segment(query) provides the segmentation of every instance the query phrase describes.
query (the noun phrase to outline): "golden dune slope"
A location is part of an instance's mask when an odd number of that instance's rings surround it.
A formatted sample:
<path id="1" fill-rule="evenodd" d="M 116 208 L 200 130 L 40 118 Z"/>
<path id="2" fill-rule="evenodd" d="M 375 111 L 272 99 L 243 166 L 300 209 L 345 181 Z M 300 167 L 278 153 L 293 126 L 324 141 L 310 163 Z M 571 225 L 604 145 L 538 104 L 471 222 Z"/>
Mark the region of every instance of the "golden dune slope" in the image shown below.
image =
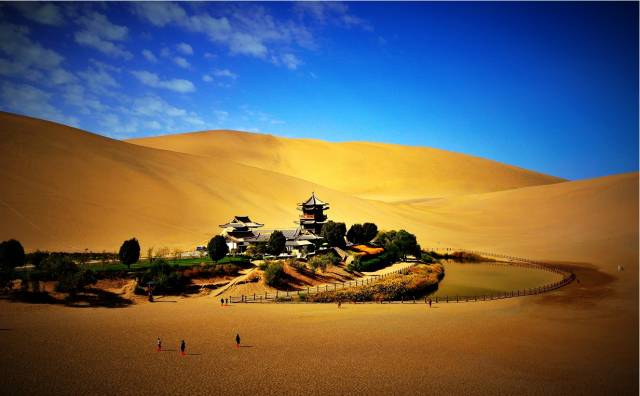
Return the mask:
<path id="1" fill-rule="evenodd" d="M 632 174 L 522 188 L 506 191 L 394 204 L 363 199 L 297 178 L 211 156 L 199 156 L 151 148 L 113 140 L 57 124 L 4 113 L 0 115 L 0 215 L 0 240 L 14 238 L 21 240 L 27 249 L 116 250 L 124 239 L 135 235 L 144 246 L 169 246 L 192 248 L 220 232 L 217 226 L 236 214 L 246 214 L 270 228 L 293 227 L 297 213 L 294 205 L 314 191 L 331 204 L 330 218 L 348 223 L 374 221 L 382 228 L 404 228 L 416 233 L 423 246 L 457 246 L 498 251 L 540 258 L 591 262 L 612 271 L 618 259 L 637 267 L 638 175 Z"/>
<path id="2" fill-rule="evenodd" d="M 396 201 L 427 197 L 436 197 L 504 190 L 527 186 L 556 183 L 562 179 L 472 156 L 432 148 L 361 142 L 333 143 L 310 139 L 294 139 L 242 132 L 228 131 L 210 131 L 129 140 L 129 142 L 150 147 L 205 156 L 217 159 L 237 162 L 293 176 L 359 197 L 390 201 Z"/>

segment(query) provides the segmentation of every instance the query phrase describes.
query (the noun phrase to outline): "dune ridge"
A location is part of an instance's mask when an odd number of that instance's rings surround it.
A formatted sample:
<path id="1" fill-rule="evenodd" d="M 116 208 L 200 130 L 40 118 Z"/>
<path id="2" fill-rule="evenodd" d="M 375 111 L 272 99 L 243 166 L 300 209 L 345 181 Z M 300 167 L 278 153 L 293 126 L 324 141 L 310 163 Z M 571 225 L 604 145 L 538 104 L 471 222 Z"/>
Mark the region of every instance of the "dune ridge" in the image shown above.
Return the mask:
<path id="1" fill-rule="evenodd" d="M 527 186 L 556 183 L 563 179 L 473 156 L 432 148 L 368 142 L 351 142 L 335 143 L 312 139 L 286 138 L 269 135 L 223 130 L 219 130 L 133 139 L 128 142 L 149 147 L 192 154 L 241 163 L 293 176 L 355 196 L 391 202 L 424 197 L 438 197 L 505 190 Z"/>

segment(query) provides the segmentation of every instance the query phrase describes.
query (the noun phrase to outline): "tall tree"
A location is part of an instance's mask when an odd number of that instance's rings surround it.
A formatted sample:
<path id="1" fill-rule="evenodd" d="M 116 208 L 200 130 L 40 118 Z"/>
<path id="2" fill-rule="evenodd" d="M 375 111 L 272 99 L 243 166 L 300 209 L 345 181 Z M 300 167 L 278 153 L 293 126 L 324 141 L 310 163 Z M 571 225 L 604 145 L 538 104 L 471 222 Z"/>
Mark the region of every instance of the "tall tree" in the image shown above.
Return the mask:
<path id="1" fill-rule="evenodd" d="M 345 248 L 345 241 L 346 227 L 345 223 L 329 221 L 322 227 L 321 236 L 325 239 L 330 246 L 337 247 Z"/>
<path id="2" fill-rule="evenodd" d="M 217 261 L 221 259 L 227 255 L 229 251 L 229 249 L 224 237 L 220 235 L 215 235 L 210 241 L 207 246 L 208 253 L 210 257 L 213 261 Z"/>
<path id="3" fill-rule="evenodd" d="M 135 263 L 139 260 L 140 254 L 140 247 L 139 243 L 136 238 L 132 238 L 132 239 L 124 241 L 119 251 L 119 257 L 121 262 L 126 265 L 130 269 L 130 265 Z"/>
<path id="4" fill-rule="evenodd" d="M 364 243 L 364 230 L 362 225 L 360 224 L 353 224 L 349 229 L 346 235 L 348 240 L 352 243 L 357 244 Z"/>
<path id="5" fill-rule="evenodd" d="M 368 243 L 372 241 L 376 236 L 378 232 L 378 228 L 376 224 L 368 222 L 367 222 L 362 225 L 363 231 L 363 236 L 364 240 L 363 243 Z"/>
<path id="6" fill-rule="evenodd" d="M 286 245 L 286 238 L 282 232 L 275 230 L 270 236 L 269 240 L 267 244 L 267 252 L 275 256 L 277 256 L 285 251 Z"/>
<path id="7" fill-rule="evenodd" d="M 25 254 L 24 249 L 20 242 L 14 239 L 9 239 L 11 240 L 4 241 L 0 243 L 0 268 L 3 270 L 13 270 L 13 268 L 24 265 L 25 261 Z"/>

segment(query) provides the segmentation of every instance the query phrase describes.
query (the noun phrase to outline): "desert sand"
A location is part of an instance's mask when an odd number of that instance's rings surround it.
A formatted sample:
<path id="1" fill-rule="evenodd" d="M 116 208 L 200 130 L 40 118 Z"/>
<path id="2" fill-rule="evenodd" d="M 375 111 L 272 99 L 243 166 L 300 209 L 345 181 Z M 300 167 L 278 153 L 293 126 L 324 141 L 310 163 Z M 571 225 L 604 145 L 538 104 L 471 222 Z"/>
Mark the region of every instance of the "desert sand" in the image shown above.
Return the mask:
<path id="1" fill-rule="evenodd" d="M 490 161 L 439 150 L 367 143 L 333 143 L 232 132 L 199 133 L 123 142 L 49 122 L 4 113 L 0 115 L 0 239 L 18 238 L 28 250 L 116 250 L 124 238 L 138 237 L 144 250 L 148 245 L 193 248 L 220 231 L 217 226 L 237 214 L 248 215 L 270 228 L 291 227 L 298 213 L 294 205 L 314 191 L 331 205 L 328 217 L 348 223 L 373 221 L 383 228 L 404 228 L 416 234 L 423 247 L 462 247 L 552 261 L 573 269 L 581 281 L 547 295 L 479 304 L 440 305 L 431 311 L 420 305 L 349 305 L 340 311 L 329 305 L 235 305 L 225 310 L 208 298 L 185 298 L 173 303 L 141 304 L 121 309 L 83 309 L 2 303 L 0 311 L 0 364 L 5 374 L 2 390 L 21 389 L 23 393 L 195 393 L 204 392 L 254 394 L 308 393 L 313 394 L 429 393 L 502 394 L 638 394 L 638 172 L 586 180 L 566 181 Z M 173 350 L 183 336 L 192 355 L 181 358 L 176 352 L 154 353 L 155 337 L 162 336 Z M 251 348 L 232 349 L 232 339 L 238 330 Z M 303 164 L 310 157 L 324 165 Z"/>

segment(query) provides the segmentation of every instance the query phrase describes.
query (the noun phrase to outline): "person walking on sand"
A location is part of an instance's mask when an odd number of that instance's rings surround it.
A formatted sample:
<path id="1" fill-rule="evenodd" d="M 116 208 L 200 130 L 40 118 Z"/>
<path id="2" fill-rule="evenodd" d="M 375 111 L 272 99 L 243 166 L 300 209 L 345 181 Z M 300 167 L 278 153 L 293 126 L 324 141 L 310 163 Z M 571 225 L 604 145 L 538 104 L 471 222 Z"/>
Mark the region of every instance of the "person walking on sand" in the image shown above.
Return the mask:
<path id="1" fill-rule="evenodd" d="M 185 355 L 186 344 L 184 340 L 182 340 L 180 346 L 181 355 Z"/>
<path id="2" fill-rule="evenodd" d="M 227 307 L 229 304 L 229 300 L 230 299 L 226 298 L 226 303 Z"/>
<path id="3" fill-rule="evenodd" d="M 238 333 L 235 338 L 236 344 L 236 348 L 239 348 L 240 346 L 240 337 Z"/>
<path id="4" fill-rule="evenodd" d="M 221 306 L 224 306 L 224 298 L 221 298 L 220 303 L 221 301 Z"/>
<path id="5" fill-rule="evenodd" d="M 432 301 L 430 297 L 428 300 L 429 307 L 431 308 L 432 304 Z"/>
<path id="6" fill-rule="evenodd" d="M 339 298 L 337 305 L 337 306 L 340 310 L 341 306 L 341 301 Z"/>
<path id="7" fill-rule="evenodd" d="M 160 337 L 158 337 L 157 340 L 157 352 L 161 352 L 162 348 L 162 343 Z"/>

